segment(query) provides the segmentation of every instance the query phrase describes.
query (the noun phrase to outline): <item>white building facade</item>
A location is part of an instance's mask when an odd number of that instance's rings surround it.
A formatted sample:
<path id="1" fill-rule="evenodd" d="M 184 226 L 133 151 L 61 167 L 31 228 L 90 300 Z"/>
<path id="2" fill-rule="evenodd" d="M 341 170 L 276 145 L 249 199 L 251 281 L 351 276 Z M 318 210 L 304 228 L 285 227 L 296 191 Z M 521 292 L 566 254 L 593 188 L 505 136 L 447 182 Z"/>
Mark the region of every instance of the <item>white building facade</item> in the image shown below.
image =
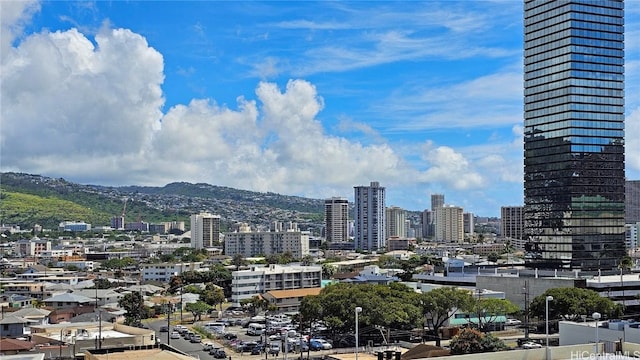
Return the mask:
<path id="1" fill-rule="evenodd" d="M 188 263 L 174 263 L 176 264 L 168 263 L 142 264 L 139 265 L 141 271 L 142 281 L 151 281 L 170 282 L 171 277 L 179 275 L 186 271 L 201 271 L 203 262 L 190 262 Z"/>
<path id="2" fill-rule="evenodd" d="M 309 232 L 295 231 L 281 231 L 277 232 L 233 232 L 224 234 L 224 254 L 232 257 L 237 254 L 239 254 L 246 258 L 251 257 L 281 254 L 289 252 L 296 259 L 300 259 L 309 254 Z"/>
<path id="3" fill-rule="evenodd" d="M 355 198 L 354 217 L 355 224 L 354 233 L 354 242 L 355 250 L 374 251 L 385 248 L 386 244 L 386 230 L 385 225 L 386 221 L 385 188 L 380 186 L 379 182 L 371 182 L 369 186 L 358 186 L 354 187 Z"/>
<path id="4" fill-rule="evenodd" d="M 325 200 L 325 237 L 327 241 L 332 242 L 336 241 L 343 242 L 349 240 L 348 217 L 349 206 L 347 198 L 333 197 Z"/>
<path id="5" fill-rule="evenodd" d="M 220 225 L 221 217 L 219 216 L 204 212 L 199 214 L 194 214 L 190 216 L 191 224 L 191 247 L 199 250 L 205 248 L 210 248 L 220 244 Z"/>
<path id="6" fill-rule="evenodd" d="M 437 242 L 451 242 L 460 243 L 464 241 L 464 231 L 463 208 L 461 207 L 450 205 L 439 207 L 435 211 L 436 227 L 436 231 L 435 238 Z"/>
<path id="7" fill-rule="evenodd" d="M 394 206 L 386 208 L 386 237 L 407 237 L 407 230 L 406 211 L 398 206 Z"/>
<path id="8" fill-rule="evenodd" d="M 237 307 L 241 305 L 241 301 L 274 290 L 287 290 L 307 288 L 316 288 L 321 286 L 322 276 L 322 267 L 318 266 L 285 266 L 273 264 L 266 266 L 253 266 L 247 270 L 232 271 L 232 306 Z"/>

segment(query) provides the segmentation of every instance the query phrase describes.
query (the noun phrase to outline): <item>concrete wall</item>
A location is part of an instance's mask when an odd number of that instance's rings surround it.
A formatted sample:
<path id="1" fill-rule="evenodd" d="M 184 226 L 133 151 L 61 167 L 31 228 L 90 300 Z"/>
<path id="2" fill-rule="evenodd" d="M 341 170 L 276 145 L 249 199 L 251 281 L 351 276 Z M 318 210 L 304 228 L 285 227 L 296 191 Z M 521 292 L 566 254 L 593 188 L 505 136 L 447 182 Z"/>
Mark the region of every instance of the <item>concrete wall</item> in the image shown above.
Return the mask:
<path id="1" fill-rule="evenodd" d="M 488 359 L 495 360 L 547 360 L 545 347 L 537 349 L 516 350 L 496 352 L 449 356 L 445 359 L 454 360 L 484 360 Z M 589 359 L 589 353 L 593 353 L 594 349 L 594 345 L 575 345 L 577 346 L 550 347 L 550 360 L 559 360 L 584 358 Z"/>
<path id="2" fill-rule="evenodd" d="M 586 342 L 595 343 L 596 333 L 595 322 L 579 323 L 561 321 L 559 324 L 559 346 L 568 345 L 581 344 Z M 598 330 L 598 338 L 600 342 L 604 341 L 617 342 L 621 341 L 626 342 L 636 343 L 640 344 L 640 329 L 635 328 L 631 328 L 627 326 L 622 330 L 609 329 L 605 327 L 606 322 L 601 321 Z"/>

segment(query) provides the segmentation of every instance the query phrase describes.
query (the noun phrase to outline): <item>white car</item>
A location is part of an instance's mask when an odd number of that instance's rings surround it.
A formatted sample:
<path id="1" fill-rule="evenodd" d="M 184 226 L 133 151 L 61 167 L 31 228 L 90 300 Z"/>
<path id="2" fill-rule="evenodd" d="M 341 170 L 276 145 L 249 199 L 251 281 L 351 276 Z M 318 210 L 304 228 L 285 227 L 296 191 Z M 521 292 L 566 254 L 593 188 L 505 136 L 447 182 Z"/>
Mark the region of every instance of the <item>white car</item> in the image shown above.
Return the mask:
<path id="1" fill-rule="evenodd" d="M 538 343 L 534 342 L 525 342 L 527 343 L 523 343 L 522 346 L 523 349 L 529 349 L 542 348 L 542 345 Z"/>
<path id="2" fill-rule="evenodd" d="M 173 331 L 170 336 L 171 339 L 180 339 L 180 336 L 179 332 L 175 331 Z"/>
<path id="3" fill-rule="evenodd" d="M 508 318 L 505 322 L 505 325 L 519 325 L 523 322 L 517 319 Z"/>

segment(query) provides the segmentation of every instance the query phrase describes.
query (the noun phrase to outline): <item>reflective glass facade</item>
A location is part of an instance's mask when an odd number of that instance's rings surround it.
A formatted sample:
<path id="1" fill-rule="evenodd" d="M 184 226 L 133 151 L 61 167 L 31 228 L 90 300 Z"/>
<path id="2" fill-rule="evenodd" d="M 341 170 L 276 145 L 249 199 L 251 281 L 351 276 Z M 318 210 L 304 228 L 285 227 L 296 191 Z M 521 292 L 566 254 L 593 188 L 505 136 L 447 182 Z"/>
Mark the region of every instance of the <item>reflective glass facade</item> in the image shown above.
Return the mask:
<path id="1" fill-rule="evenodd" d="M 524 142 L 525 232 L 528 266 L 543 268 L 567 268 L 589 270 L 614 268 L 625 253 L 624 243 L 625 237 L 624 217 L 625 191 L 624 164 L 624 3 L 620 0 L 524 0 L 524 95 L 525 137 Z"/>

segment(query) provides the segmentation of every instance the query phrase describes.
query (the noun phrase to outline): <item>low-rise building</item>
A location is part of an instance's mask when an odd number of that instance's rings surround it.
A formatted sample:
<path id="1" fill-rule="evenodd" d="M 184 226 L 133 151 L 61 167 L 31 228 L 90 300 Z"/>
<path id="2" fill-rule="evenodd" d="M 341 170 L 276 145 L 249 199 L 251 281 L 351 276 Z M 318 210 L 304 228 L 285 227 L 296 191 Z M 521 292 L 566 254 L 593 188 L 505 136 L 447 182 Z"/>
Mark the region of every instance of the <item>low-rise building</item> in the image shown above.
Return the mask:
<path id="1" fill-rule="evenodd" d="M 232 306 L 241 306 L 240 302 L 245 299 L 250 299 L 255 296 L 264 294 L 269 291 L 278 290 L 286 290 L 321 287 L 322 277 L 322 267 L 318 266 L 285 266 L 272 264 L 268 266 L 263 266 L 253 265 L 247 270 L 241 270 L 232 272 Z"/>
<path id="2" fill-rule="evenodd" d="M 163 263 L 141 264 L 140 267 L 142 281 L 152 281 L 169 282 L 173 276 L 177 276 L 186 271 L 203 271 L 202 262 L 188 262 L 184 263 Z"/>
<path id="3" fill-rule="evenodd" d="M 322 288 L 318 287 L 316 288 L 311 288 L 288 290 L 275 290 L 269 291 L 262 295 L 265 300 L 271 305 L 275 306 L 277 312 L 286 313 L 298 313 L 302 299 L 306 296 L 311 295 L 319 295 Z"/>

